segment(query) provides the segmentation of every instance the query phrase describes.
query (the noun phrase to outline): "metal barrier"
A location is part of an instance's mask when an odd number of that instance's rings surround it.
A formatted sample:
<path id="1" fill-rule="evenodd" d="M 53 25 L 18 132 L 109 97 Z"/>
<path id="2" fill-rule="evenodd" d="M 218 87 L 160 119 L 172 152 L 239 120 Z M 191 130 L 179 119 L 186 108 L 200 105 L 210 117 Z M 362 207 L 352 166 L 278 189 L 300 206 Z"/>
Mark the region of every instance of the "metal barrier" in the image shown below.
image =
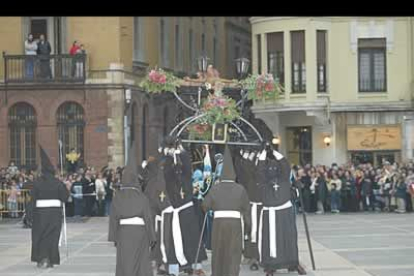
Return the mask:
<path id="1" fill-rule="evenodd" d="M 24 214 L 27 204 L 31 202 L 31 191 L 22 189 L 20 190 L 4 189 L 6 190 L 0 190 L 0 218 L 6 217 L 17 218 L 21 217 Z"/>

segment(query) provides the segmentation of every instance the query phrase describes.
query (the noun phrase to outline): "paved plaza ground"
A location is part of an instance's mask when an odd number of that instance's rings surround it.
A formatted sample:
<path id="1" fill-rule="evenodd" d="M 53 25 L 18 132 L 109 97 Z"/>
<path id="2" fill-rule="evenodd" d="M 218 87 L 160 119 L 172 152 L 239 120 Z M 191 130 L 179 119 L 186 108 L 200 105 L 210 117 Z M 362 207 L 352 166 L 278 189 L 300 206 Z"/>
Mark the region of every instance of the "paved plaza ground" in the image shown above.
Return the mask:
<path id="1" fill-rule="evenodd" d="M 321 276 L 414 276 L 414 214 L 376 214 L 360 213 L 362 214 L 309 215 L 308 219 L 317 270 L 312 272 L 310 259 L 304 231 L 302 215 L 297 217 L 299 236 L 300 260 L 308 271 L 308 275 Z M 44 270 L 37 269 L 35 264 L 30 262 L 30 229 L 23 229 L 20 222 L 4 220 L 0 222 L 0 276 L 28 276 L 32 275 L 41 276 L 111 276 L 115 275 L 115 249 L 112 244 L 106 242 L 108 223 L 107 218 L 92 218 L 83 223 L 68 222 L 69 250 L 69 259 L 63 249 L 61 253 L 61 265 L 52 269 Z M 257 272 L 250 272 L 247 264 L 244 264 L 240 276 L 249 276 L 264 275 L 263 271 Z M 210 276 L 210 263 L 206 262 L 204 266 Z M 276 275 L 298 275 L 281 271 Z"/>

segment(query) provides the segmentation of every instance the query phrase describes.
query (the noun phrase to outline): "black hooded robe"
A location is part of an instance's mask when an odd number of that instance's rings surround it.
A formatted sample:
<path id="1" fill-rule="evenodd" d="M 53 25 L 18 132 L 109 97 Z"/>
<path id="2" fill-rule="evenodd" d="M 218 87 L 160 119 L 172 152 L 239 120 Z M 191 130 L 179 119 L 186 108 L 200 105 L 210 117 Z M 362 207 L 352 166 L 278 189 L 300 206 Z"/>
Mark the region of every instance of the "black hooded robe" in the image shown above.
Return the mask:
<path id="1" fill-rule="evenodd" d="M 156 241 L 154 226 L 154 222 L 149 201 L 143 193 L 138 187 L 129 187 L 125 185 L 121 190 L 117 192 L 112 202 L 110 215 L 108 240 L 116 243 L 117 250 L 116 265 L 116 276 L 133 276 L 152 275 L 152 271 L 150 253 L 150 241 Z M 144 221 L 144 225 L 120 224 L 127 219 L 132 219 L 138 217 Z"/>
<path id="2" fill-rule="evenodd" d="M 59 240 L 61 232 L 63 219 L 63 210 L 62 205 L 69 199 L 69 192 L 66 187 L 66 185 L 54 177 L 54 169 L 48 157 L 42 148 L 40 150 L 41 154 L 42 170 L 42 175 L 34 182 L 32 191 L 33 209 L 32 240 L 31 261 L 39 263 L 48 258 L 50 265 L 60 264 L 59 245 Z"/>
<path id="3" fill-rule="evenodd" d="M 214 221 L 212 233 L 212 276 L 218 276 L 222 275 L 231 276 L 238 276 L 240 271 L 240 266 L 242 255 L 244 238 L 243 232 L 250 230 L 250 209 L 248 196 L 243 186 L 233 181 L 224 181 L 213 186 L 204 200 L 202 204 L 205 209 L 214 211 Z M 239 214 L 240 218 L 234 217 L 228 217 L 228 214 Z M 221 218 L 220 214 L 225 214 Z M 243 218 L 243 223 L 240 222 Z"/>
<path id="4" fill-rule="evenodd" d="M 256 156 L 250 160 L 250 152 L 247 157 L 237 156 L 237 165 L 241 168 L 237 171 L 240 171 L 239 181 L 245 188 L 249 197 L 250 203 L 250 212 L 252 223 L 251 231 L 249 236 L 249 240 L 245 242 L 244 257 L 255 260 L 259 260 L 259 254 L 257 242 L 258 240 L 258 230 L 260 215 L 263 206 L 262 201 L 262 191 L 258 181 L 257 176 Z"/>
<path id="5" fill-rule="evenodd" d="M 154 220 L 155 220 L 154 224 L 157 238 L 157 245 L 151 253 L 151 259 L 157 261 L 155 262 L 159 265 L 163 263 L 161 250 L 160 246 L 161 242 L 161 214 L 164 209 L 171 205 L 166 192 L 166 187 L 165 183 L 164 176 L 163 166 L 161 166 L 163 155 L 158 155 L 155 160 L 149 162 L 144 170 L 145 171 L 144 178 L 144 182 L 146 183 L 146 187 L 144 193 L 148 198 L 150 202 L 151 207 Z"/>
<path id="6" fill-rule="evenodd" d="M 135 276 L 152 275 L 152 270 L 150 252 L 150 244 L 157 241 L 154 229 L 154 221 L 149 200 L 143 192 L 139 182 L 135 154 L 130 154 L 127 165 L 123 171 L 122 176 L 121 189 L 117 192 L 112 201 L 109 222 L 109 226 L 108 241 L 114 242 L 117 248 L 116 269 L 116 276 Z M 135 142 L 131 148 L 131 153 L 135 153 Z"/>
<path id="7" fill-rule="evenodd" d="M 265 271 L 289 268 L 298 267 L 299 263 L 298 257 L 297 232 L 294 209 L 291 200 L 291 190 L 290 173 L 291 169 L 288 160 L 274 150 L 272 155 L 270 152 L 265 160 L 259 160 L 258 168 L 259 180 L 263 186 L 263 209 L 260 216 L 258 244 L 261 265 L 265 267 Z"/>
<path id="8" fill-rule="evenodd" d="M 193 194 L 191 166 L 191 158 L 186 150 L 177 155 L 178 162 L 175 166 L 173 156 L 166 155 L 163 159 L 164 175 L 166 183 L 166 188 L 168 197 L 171 203 L 170 207 L 163 210 L 163 240 L 161 246 L 164 244 L 165 250 L 164 262 L 168 264 L 180 264 L 182 267 L 197 263 L 207 259 L 203 243 L 200 249 L 198 260 L 195 260 L 200 236 L 201 232 L 200 225 L 192 200 Z M 180 224 L 181 237 L 174 241 L 173 229 L 174 219 L 173 221 L 174 212 L 178 212 L 178 216 Z M 182 242 L 183 257 L 178 256 L 176 252 L 180 252 L 179 247 L 175 248 L 175 244 L 181 246 L 180 238 Z"/>

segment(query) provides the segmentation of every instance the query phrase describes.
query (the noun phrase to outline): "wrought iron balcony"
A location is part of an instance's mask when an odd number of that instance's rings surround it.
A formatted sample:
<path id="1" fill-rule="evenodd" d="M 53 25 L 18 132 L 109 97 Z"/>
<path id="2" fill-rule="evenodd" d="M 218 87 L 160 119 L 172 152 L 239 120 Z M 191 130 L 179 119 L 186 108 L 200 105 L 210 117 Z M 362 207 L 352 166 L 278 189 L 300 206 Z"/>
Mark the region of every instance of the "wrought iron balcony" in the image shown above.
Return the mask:
<path id="1" fill-rule="evenodd" d="M 71 55 L 67 54 L 53 55 L 7 55 L 3 51 L 4 67 L 4 83 L 7 84 L 58 83 L 84 83 L 86 78 L 86 55 L 84 54 Z"/>

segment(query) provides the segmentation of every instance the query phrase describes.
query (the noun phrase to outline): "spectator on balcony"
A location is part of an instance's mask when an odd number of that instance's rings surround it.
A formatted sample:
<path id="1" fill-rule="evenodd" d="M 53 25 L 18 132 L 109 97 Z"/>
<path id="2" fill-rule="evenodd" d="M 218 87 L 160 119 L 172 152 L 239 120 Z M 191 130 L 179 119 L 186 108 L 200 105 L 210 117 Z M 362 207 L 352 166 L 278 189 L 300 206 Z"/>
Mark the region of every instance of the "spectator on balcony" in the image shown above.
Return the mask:
<path id="1" fill-rule="evenodd" d="M 39 56 L 40 62 L 40 77 L 43 78 L 52 78 L 52 76 L 50 64 L 50 55 L 52 50 L 51 47 L 50 43 L 46 40 L 45 35 L 41 34 L 40 37 L 40 41 L 38 42 L 38 46 L 37 53 L 40 57 Z"/>
<path id="2" fill-rule="evenodd" d="M 80 51 L 80 46 L 77 40 L 76 39 L 73 43 L 69 52 L 70 55 L 75 56 L 78 52 L 79 49 Z M 72 62 L 71 75 L 73 78 L 76 74 L 76 59 L 72 59 Z"/>
<path id="3" fill-rule="evenodd" d="M 86 53 L 85 49 L 83 44 L 81 44 L 79 48 L 76 52 L 76 73 L 75 77 L 78 78 L 82 78 L 84 73 L 84 67 L 83 69 L 84 63 L 83 58 Z"/>
<path id="4" fill-rule="evenodd" d="M 31 79 L 33 78 L 34 74 L 34 57 L 37 53 L 37 47 L 38 49 L 37 41 L 35 41 L 32 34 L 29 34 L 27 39 L 25 42 L 25 54 L 27 57 L 25 58 L 26 78 Z"/>

